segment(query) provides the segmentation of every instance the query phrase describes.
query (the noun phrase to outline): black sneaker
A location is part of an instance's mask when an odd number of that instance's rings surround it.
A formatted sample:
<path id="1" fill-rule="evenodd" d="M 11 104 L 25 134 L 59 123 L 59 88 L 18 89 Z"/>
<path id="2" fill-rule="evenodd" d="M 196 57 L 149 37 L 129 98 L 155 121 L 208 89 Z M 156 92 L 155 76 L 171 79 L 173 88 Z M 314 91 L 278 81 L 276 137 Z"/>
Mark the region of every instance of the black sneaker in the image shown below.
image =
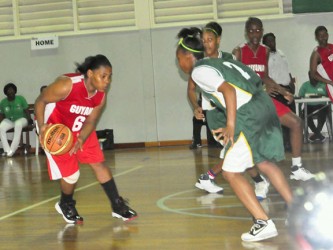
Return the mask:
<path id="1" fill-rule="evenodd" d="M 76 202 L 74 199 L 73 201 L 65 203 L 62 203 L 58 202 L 55 204 L 55 208 L 59 214 L 62 214 L 64 219 L 67 223 L 74 224 L 83 224 L 83 219 L 78 213 L 75 207 Z"/>
<path id="2" fill-rule="evenodd" d="M 127 221 L 135 219 L 138 216 L 136 212 L 127 205 L 128 203 L 121 197 L 120 197 L 116 200 L 116 204 L 114 204 L 113 209 L 112 216 L 118 218 L 122 219 L 123 221 Z"/>
<path id="3" fill-rule="evenodd" d="M 309 136 L 308 140 L 311 142 L 314 142 L 319 139 L 317 137 L 315 134 L 311 134 L 313 135 Z"/>
<path id="4" fill-rule="evenodd" d="M 189 148 L 192 150 L 193 149 L 201 148 L 202 146 L 200 143 L 196 144 L 197 143 L 192 143 Z"/>
<path id="5" fill-rule="evenodd" d="M 317 137 L 320 142 L 324 142 L 326 139 L 325 135 L 324 137 L 320 132 L 320 135 L 319 133 Z"/>

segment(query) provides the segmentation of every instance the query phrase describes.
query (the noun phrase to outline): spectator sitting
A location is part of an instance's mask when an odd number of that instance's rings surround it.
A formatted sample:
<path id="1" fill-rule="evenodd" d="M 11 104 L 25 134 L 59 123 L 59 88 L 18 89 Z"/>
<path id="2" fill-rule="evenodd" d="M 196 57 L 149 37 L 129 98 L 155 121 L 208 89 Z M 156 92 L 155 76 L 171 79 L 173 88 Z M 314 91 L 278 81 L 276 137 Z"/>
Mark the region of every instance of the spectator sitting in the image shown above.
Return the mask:
<path id="1" fill-rule="evenodd" d="M 316 102 L 312 103 L 307 103 L 308 114 L 318 111 L 316 114 L 317 120 L 317 126 L 315 125 L 314 120 L 314 116 L 308 116 L 308 125 L 311 130 L 314 133 L 308 138 L 310 142 L 318 141 L 325 142 L 326 137 L 321 134 L 322 129 L 325 123 L 327 115 L 329 111 L 328 107 L 325 107 L 325 104 L 320 102 Z M 319 97 L 323 96 L 327 96 L 325 84 L 314 79 L 309 72 L 309 81 L 304 82 L 301 87 L 299 91 L 299 96 L 302 97 L 318 96 Z"/>
<path id="2" fill-rule="evenodd" d="M 12 83 L 8 83 L 3 89 L 4 93 L 7 97 L 3 99 L 0 103 L 0 136 L 4 152 L 3 155 L 4 156 L 12 157 L 16 151 L 19 145 L 22 131 L 22 129 L 28 125 L 28 122 L 32 122 L 28 108 L 27 100 L 22 96 L 16 95 L 17 91 L 16 85 Z M 14 133 L 11 145 L 10 146 L 7 137 L 7 131 L 14 128 Z"/>

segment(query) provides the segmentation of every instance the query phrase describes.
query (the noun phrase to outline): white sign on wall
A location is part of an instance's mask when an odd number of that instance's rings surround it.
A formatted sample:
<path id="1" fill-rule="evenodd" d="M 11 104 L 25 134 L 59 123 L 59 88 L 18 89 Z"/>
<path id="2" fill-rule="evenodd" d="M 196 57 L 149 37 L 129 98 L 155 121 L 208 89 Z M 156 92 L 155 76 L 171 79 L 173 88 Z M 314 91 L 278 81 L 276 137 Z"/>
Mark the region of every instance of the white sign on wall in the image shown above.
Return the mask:
<path id="1" fill-rule="evenodd" d="M 58 48 L 59 43 L 58 36 L 47 36 L 49 37 L 44 37 L 32 38 L 31 41 L 31 50 L 49 49 Z"/>

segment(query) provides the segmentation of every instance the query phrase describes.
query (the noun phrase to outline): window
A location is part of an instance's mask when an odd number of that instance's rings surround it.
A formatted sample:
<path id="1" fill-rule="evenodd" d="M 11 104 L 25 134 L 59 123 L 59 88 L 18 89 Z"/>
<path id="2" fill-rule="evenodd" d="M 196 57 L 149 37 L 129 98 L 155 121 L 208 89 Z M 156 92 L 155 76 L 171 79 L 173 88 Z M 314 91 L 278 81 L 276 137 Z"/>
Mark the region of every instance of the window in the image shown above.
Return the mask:
<path id="1" fill-rule="evenodd" d="M 65 35 L 71 35 L 140 29 L 142 28 L 147 29 L 171 26 L 194 25 L 202 24 L 208 21 L 215 20 L 222 23 L 228 21 L 244 21 L 244 17 L 255 16 L 276 18 L 292 12 L 292 0 L 0 0 L 0 40 L 25 39 L 42 34 Z"/>

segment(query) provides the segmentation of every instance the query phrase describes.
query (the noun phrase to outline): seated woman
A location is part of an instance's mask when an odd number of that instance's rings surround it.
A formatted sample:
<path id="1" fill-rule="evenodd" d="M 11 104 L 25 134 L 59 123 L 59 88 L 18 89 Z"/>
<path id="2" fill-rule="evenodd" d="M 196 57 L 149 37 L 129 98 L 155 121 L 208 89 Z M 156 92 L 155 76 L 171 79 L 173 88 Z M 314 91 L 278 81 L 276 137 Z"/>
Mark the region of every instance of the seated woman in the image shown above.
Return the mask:
<path id="1" fill-rule="evenodd" d="M 22 131 L 23 128 L 26 127 L 31 120 L 30 114 L 28 109 L 28 105 L 26 99 L 22 96 L 16 95 L 17 91 L 16 85 L 12 83 L 8 83 L 3 89 L 4 93 L 7 97 L 3 99 L 0 103 L 0 137 L 4 151 L 3 156 L 12 157 L 15 153 L 19 145 Z M 7 131 L 14 128 L 14 135 L 10 146 L 7 137 Z"/>
<path id="2" fill-rule="evenodd" d="M 316 113 L 317 121 L 317 125 L 315 125 L 314 120 L 314 116 L 307 116 L 308 125 L 311 130 L 314 133 L 308 138 L 310 142 L 320 141 L 321 142 L 325 141 L 326 137 L 322 135 L 321 131 L 324 125 L 329 111 L 329 107 L 325 107 L 327 103 L 319 102 L 307 103 L 308 114 Z M 322 96 L 327 96 L 326 86 L 327 85 L 314 79 L 309 72 L 309 81 L 303 83 L 299 91 L 299 97 Z"/>

